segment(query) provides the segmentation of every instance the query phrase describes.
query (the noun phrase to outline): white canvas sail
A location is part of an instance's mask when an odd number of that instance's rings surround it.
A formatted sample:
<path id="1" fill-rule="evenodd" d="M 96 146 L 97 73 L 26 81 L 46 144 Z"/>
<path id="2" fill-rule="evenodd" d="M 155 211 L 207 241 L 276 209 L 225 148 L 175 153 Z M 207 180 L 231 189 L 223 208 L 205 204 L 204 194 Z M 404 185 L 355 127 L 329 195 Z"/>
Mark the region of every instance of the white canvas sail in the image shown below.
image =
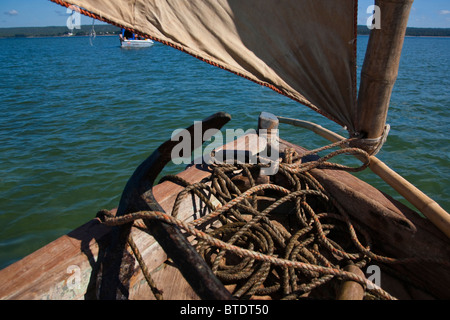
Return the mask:
<path id="1" fill-rule="evenodd" d="M 357 0 L 338 1 L 320 0 L 162 0 L 71 0 L 67 1 L 51 0 L 64 5 L 75 5 L 82 9 L 84 13 L 93 13 L 95 17 L 132 30 L 186 52 L 209 63 L 230 71 L 270 88 L 295 100 L 317 111 L 352 131 L 356 128 L 353 120 L 356 106 L 356 20 Z"/>

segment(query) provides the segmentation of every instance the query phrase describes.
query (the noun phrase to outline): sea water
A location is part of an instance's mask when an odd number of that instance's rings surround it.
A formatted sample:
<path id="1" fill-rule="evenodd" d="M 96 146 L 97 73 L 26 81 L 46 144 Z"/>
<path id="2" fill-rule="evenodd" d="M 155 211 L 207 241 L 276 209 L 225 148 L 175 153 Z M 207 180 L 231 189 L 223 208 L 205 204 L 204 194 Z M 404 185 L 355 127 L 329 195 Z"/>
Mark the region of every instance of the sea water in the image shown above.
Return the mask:
<path id="1" fill-rule="evenodd" d="M 120 49 L 118 37 L 96 37 L 93 42 L 87 37 L 17 39 L 0 39 L 0 268 L 5 267 L 93 218 L 98 210 L 116 208 L 124 186 L 136 167 L 177 129 L 186 127 L 218 111 L 229 112 L 233 118 L 226 128 L 256 128 L 259 113 L 266 110 L 277 115 L 316 122 L 345 136 L 346 130 L 299 104 L 266 88 L 204 63 L 186 54 L 160 44 L 141 50 Z M 450 164 L 449 139 L 450 38 L 406 38 L 398 78 L 392 97 L 388 119 L 391 129 L 387 142 L 378 157 L 440 204 L 446 211 L 450 210 Z M 310 149 L 329 144 L 325 140 L 303 129 L 280 125 L 280 137 Z M 357 176 L 399 199 L 403 199 L 378 177 L 367 170 Z M 358 72 L 361 68 L 368 36 L 359 36 Z M 164 172 L 175 173 L 184 168 L 171 165 Z"/>

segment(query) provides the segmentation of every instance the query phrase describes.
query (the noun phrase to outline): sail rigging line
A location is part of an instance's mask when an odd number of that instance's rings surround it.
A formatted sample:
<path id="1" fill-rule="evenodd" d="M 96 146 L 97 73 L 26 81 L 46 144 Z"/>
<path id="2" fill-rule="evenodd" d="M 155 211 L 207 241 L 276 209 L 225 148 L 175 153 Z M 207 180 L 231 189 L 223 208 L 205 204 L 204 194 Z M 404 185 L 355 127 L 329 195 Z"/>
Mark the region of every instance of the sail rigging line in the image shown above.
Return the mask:
<path id="1" fill-rule="evenodd" d="M 67 7 L 74 7 L 74 10 L 84 15 L 98 20 L 127 30 L 140 36 L 145 37 L 163 44 L 190 55 L 197 59 L 209 64 L 213 66 L 232 73 L 238 76 L 251 81 L 261 86 L 266 87 L 288 98 L 308 107 L 318 113 L 343 127 L 347 126 L 340 120 L 327 112 L 324 111 L 319 108 L 305 99 L 300 99 L 288 94 L 274 85 L 260 80 L 254 79 L 242 73 L 238 72 L 218 63 L 205 58 L 188 50 L 176 44 L 142 32 L 128 26 L 124 26 L 95 13 L 73 5 L 63 0 L 49 0 L 55 3 Z M 356 61 L 356 56 L 357 20 L 354 20 L 354 42 L 353 57 L 355 63 Z M 355 102 L 357 98 L 357 86 L 356 67 L 352 75 L 354 96 Z M 356 10 L 354 13 L 356 18 L 357 12 L 357 1 L 354 1 Z"/>
<path id="2" fill-rule="evenodd" d="M 382 148 L 386 141 L 390 131 L 390 125 L 386 123 L 383 133 L 380 137 L 376 138 L 368 139 L 370 138 L 360 138 L 353 140 L 352 145 L 352 146 L 366 150 L 371 156 L 373 156 L 377 155 Z"/>
<path id="3" fill-rule="evenodd" d="M 95 23 L 95 19 L 92 20 L 92 25 L 90 33 L 90 38 L 89 36 L 90 41 L 90 45 L 93 46 L 93 41 L 95 40 L 96 36 L 95 25 L 94 27 Z"/>

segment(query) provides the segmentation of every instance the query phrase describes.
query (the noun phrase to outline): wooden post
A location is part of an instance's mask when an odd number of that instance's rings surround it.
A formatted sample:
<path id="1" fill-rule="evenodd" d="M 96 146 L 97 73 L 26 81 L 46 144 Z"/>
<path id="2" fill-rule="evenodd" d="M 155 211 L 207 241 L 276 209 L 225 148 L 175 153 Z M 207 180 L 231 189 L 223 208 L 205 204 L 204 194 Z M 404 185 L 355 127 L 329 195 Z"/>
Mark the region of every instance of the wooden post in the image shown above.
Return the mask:
<path id="1" fill-rule="evenodd" d="M 362 71 L 358 100 L 358 106 L 354 121 L 356 128 L 356 133 L 362 134 L 363 138 L 374 139 L 380 137 L 383 133 L 387 116 L 388 107 L 393 87 L 397 78 L 399 64 L 409 15 L 413 0 L 376 0 L 375 3 L 380 9 L 381 17 L 381 28 L 372 30 L 370 36 Z"/>
<path id="2" fill-rule="evenodd" d="M 274 115 L 270 113 L 266 112 L 262 112 L 258 119 L 258 135 L 263 137 L 267 139 L 267 148 L 265 156 L 267 157 L 270 164 L 270 168 L 261 168 L 261 175 L 273 175 L 278 172 L 279 164 L 279 139 L 278 128 L 279 122 L 278 118 Z"/>
<path id="3" fill-rule="evenodd" d="M 258 130 L 265 129 L 269 131 L 270 130 L 276 130 L 278 129 L 279 119 L 274 115 L 270 113 L 266 112 L 262 112 L 259 117 L 258 120 Z"/>

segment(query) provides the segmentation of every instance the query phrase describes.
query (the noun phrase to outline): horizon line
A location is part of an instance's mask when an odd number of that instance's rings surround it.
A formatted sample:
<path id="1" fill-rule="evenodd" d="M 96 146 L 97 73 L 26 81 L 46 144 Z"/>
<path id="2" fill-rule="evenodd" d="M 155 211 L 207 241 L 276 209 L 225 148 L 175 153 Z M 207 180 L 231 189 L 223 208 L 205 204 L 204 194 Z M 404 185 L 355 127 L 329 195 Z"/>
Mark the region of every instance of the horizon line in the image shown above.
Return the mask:
<path id="1" fill-rule="evenodd" d="M 46 26 L 26 26 L 6 27 L 0 27 L 0 29 L 25 28 L 42 28 L 59 27 L 63 27 L 67 28 L 67 26 L 65 25 L 48 25 Z M 425 29 L 450 29 L 450 25 L 449 27 L 421 27 L 409 26 L 406 28 Z M 120 27 L 100 21 L 96 21 L 98 22 L 97 26 L 101 25 L 114 27 L 119 28 L 121 28 Z M 84 24 L 80 26 L 83 27 L 92 27 L 92 24 Z M 362 24 L 358 24 L 357 27 L 367 27 L 366 25 Z"/>

